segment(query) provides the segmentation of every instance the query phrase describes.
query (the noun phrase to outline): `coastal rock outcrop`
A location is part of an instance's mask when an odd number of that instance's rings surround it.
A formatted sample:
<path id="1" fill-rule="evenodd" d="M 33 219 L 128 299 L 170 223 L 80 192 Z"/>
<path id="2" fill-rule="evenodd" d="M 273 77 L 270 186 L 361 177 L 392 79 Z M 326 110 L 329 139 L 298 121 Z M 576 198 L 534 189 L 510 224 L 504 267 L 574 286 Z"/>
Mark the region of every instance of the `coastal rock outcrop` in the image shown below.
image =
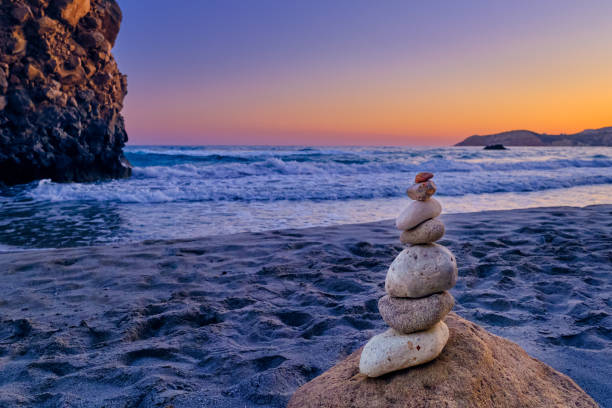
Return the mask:
<path id="1" fill-rule="evenodd" d="M 458 143 L 454 146 L 483 146 L 500 144 L 506 146 L 612 146 L 612 127 L 606 127 L 597 129 L 587 129 L 574 134 L 562 134 L 556 135 L 546 134 L 542 134 L 527 130 L 515 130 L 486 135 L 473 135 Z"/>
<path id="2" fill-rule="evenodd" d="M 127 77 L 121 74 L 111 53 L 122 18 L 121 10 L 115 0 L 5 0 L 0 3 L 0 182 L 11 185 L 46 178 L 56 181 L 91 181 L 104 178 L 128 177 L 132 170 L 122 151 L 127 139 L 123 118 L 120 113 L 127 90 Z"/>
<path id="3" fill-rule="evenodd" d="M 479 326 L 462 318 L 452 312 L 444 319 L 449 331 L 449 340 L 440 355 L 429 363 L 375 378 L 360 374 L 359 365 L 362 349 L 358 350 L 326 372 L 300 387 L 294 394 L 288 404 L 289 408 L 333 408 L 453 407 L 479 407 L 483 408 L 514 407 L 557 407 L 596 408 L 598 404 L 578 386 L 573 380 L 530 356 L 517 344 L 488 332 Z"/>

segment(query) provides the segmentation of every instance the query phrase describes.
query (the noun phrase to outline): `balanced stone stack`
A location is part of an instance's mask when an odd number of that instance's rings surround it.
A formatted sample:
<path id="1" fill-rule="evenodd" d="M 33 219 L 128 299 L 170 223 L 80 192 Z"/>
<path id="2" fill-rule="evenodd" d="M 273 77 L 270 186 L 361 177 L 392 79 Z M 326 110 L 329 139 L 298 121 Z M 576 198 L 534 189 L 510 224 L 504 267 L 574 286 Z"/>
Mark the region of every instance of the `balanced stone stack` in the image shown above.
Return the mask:
<path id="1" fill-rule="evenodd" d="M 454 305 L 454 299 L 448 291 L 455 285 L 457 278 L 457 267 L 455 258 L 449 250 L 435 242 L 444 235 L 445 228 L 443 222 L 438 218 L 442 210 L 440 203 L 432 197 L 436 190 L 432 173 L 419 173 L 415 178 L 415 183 L 406 192 L 413 201 L 401 213 L 396 220 L 396 227 L 402 231 L 400 241 L 407 246 L 393 261 L 387 273 L 385 284 L 386 295 L 379 300 L 379 311 L 385 322 L 392 328 L 374 337 L 363 348 L 360 360 L 360 372 L 370 377 L 376 377 L 390 372 L 425 363 L 435 359 L 442 351 L 448 340 L 449 334 L 448 326 L 442 321 Z"/>

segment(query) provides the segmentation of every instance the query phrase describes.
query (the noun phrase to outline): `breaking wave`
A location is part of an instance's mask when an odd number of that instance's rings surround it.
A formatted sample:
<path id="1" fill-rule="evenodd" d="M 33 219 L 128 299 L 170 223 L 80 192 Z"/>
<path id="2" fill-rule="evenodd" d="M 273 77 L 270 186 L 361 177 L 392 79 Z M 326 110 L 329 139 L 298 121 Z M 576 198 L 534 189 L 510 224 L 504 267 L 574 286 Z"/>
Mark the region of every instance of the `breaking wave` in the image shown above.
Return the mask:
<path id="1" fill-rule="evenodd" d="M 127 157 L 135 165 L 132 179 L 107 182 L 59 184 L 45 180 L 34 184 L 27 192 L 29 199 L 51 201 L 93 201 L 131 203 L 151 203 L 217 201 L 343 200 L 400 197 L 415 173 L 419 171 L 430 171 L 434 173 L 440 196 L 513 192 L 530 192 L 543 190 L 612 183 L 612 149 L 540 148 L 516 148 L 506 152 L 488 152 L 472 148 L 409 149 L 401 148 L 346 148 L 328 149 L 306 148 L 237 148 L 136 147 L 127 149 Z"/>

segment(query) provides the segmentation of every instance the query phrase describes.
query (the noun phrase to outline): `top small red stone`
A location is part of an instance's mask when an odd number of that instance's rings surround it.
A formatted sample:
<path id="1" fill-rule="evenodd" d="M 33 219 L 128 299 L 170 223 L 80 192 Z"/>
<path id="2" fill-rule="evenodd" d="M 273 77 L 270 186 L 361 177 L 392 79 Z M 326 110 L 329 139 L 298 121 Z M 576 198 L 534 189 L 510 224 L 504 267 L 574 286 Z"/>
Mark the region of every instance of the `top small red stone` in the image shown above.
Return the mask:
<path id="1" fill-rule="evenodd" d="M 419 172 L 415 177 L 415 183 L 419 183 L 424 182 L 434 177 L 434 175 L 433 173 L 425 172 Z"/>

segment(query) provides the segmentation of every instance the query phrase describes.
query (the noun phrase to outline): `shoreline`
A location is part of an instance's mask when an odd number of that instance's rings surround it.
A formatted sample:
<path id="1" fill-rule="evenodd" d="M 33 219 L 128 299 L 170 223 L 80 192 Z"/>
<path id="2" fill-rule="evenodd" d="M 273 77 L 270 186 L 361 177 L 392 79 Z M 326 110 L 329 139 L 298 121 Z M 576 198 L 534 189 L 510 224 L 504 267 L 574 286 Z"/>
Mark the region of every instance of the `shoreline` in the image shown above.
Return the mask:
<path id="1" fill-rule="evenodd" d="M 225 234 L 205 235 L 195 237 L 175 238 L 147 239 L 141 240 L 112 242 L 89 245 L 59 247 L 27 248 L 17 247 L 12 245 L 0 244 L 0 255 L 18 252 L 39 251 L 55 251 L 73 249 L 102 248 L 111 247 L 115 248 L 121 246 L 133 246 L 141 244 L 156 243 L 164 243 L 171 244 L 209 239 L 229 237 L 242 234 L 259 234 L 271 232 L 291 231 L 298 231 L 321 228 L 335 228 L 344 226 L 365 225 L 380 223 L 391 222 L 393 218 L 387 218 L 372 221 L 353 223 L 341 223 L 326 225 L 291 228 L 270 229 L 259 231 L 247 231 L 233 232 Z M 546 210 L 563 209 L 567 208 L 572 209 L 582 209 L 601 206 L 612 206 L 612 203 L 605 203 L 591 204 L 583 206 L 572 206 L 568 205 L 554 206 L 544 206 L 528 207 L 505 209 L 489 209 L 476 211 L 458 212 L 444 212 L 444 216 L 454 216 L 484 213 L 509 212 L 529 210 Z M 405 202 L 405 198 L 401 198 L 401 202 Z M 444 197 L 440 201 L 444 201 Z"/>
<path id="2" fill-rule="evenodd" d="M 3 368 L 0 378 L 0 403 L 51 404 L 55 402 L 116 405 L 145 401 L 144 405 L 173 404 L 176 408 L 207 405 L 223 406 L 284 406 L 297 387 L 331 367 L 385 327 L 377 311 L 377 300 L 383 293 L 384 273 L 401 246 L 391 219 L 367 223 L 243 233 L 189 239 L 145 241 L 138 243 L 0 253 L 0 270 L 11 279 L 0 290 L 0 315 L 4 328 L 0 332 L 0 356 Z M 612 375 L 612 339 L 606 325 L 610 318 L 612 204 L 581 207 L 547 207 L 443 215 L 448 231 L 440 242 L 456 253 L 460 278 L 453 292 L 457 314 L 521 345 L 527 352 L 572 378 L 603 407 L 612 407 L 612 397 L 608 392 Z"/>

